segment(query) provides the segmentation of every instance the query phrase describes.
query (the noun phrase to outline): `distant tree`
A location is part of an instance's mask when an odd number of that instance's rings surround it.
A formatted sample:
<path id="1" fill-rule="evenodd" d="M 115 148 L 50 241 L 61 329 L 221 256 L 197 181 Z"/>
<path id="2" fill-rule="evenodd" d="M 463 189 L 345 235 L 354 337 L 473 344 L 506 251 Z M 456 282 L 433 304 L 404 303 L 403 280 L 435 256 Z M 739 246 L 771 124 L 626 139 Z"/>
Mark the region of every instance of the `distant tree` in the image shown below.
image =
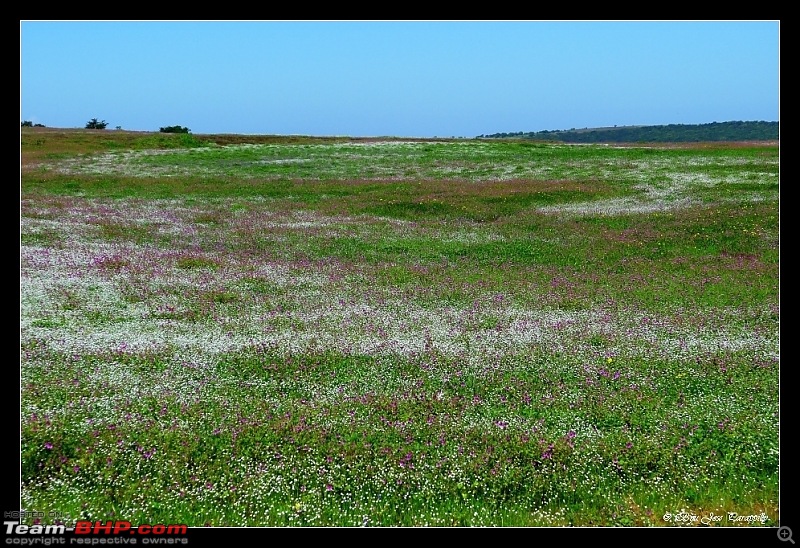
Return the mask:
<path id="1" fill-rule="evenodd" d="M 33 127 L 46 127 L 45 125 L 40 123 L 35 123 Z"/>
<path id="2" fill-rule="evenodd" d="M 174 126 L 160 127 L 160 132 L 167 133 L 183 133 L 187 134 L 190 133 L 190 129 L 187 127 L 183 127 L 179 125 Z"/>
<path id="3" fill-rule="evenodd" d="M 21 127 L 33 127 L 33 123 L 30 121 L 22 121 L 21 123 Z"/>
<path id="4" fill-rule="evenodd" d="M 106 121 L 98 121 L 96 117 L 87 122 L 85 128 L 88 129 L 105 129 L 108 125 Z"/>

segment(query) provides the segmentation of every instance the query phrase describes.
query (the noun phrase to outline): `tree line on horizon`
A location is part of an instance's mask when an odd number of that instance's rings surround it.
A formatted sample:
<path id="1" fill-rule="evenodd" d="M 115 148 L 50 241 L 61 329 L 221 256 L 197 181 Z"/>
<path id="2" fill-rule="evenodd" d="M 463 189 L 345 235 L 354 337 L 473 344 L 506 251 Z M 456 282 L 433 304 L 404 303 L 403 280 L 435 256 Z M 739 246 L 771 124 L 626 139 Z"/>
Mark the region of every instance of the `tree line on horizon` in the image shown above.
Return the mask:
<path id="1" fill-rule="evenodd" d="M 105 120 L 99 120 L 96 118 L 91 118 L 85 125 L 84 129 L 90 129 L 103 130 L 107 128 L 108 124 Z M 177 125 L 160 127 L 159 131 L 163 133 L 182 133 L 187 134 L 191 132 L 191 131 L 188 127 Z M 39 123 L 34 124 L 32 121 L 26 120 L 21 121 L 21 127 L 47 127 L 43 124 Z M 121 126 L 116 126 L 117 131 L 118 130 L 122 129 Z"/>
<path id="2" fill-rule="evenodd" d="M 757 121 L 731 121 L 702 124 L 676 124 L 649 126 L 622 126 L 560 130 L 546 130 L 535 132 L 503 132 L 479 135 L 474 139 L 516 139 L 572 143 L 626 143 L 649 142 L 720 142 L 751 141 L 770 141 L 779 139 L 779 122 Z M 175 125 L 158 128 L 161 133 L 191 133 L 188 127 Z M 94 118 L 86 122 L 85 129 L 106 129 L 108 122 Z M 21 122 L 21 127 L 47 127 L 42 124 L 26 120 Z"/>
<path id="3" fill-rule="evenodd" d="M 619 143 L 642 142 L 685 142 L 775 140 L 779 140 L 779 122 L 755 121 L 732 121 L 703 124 L 677 124 L 650 126 L 627 126 L 600 128 L 590 128 L 562 130 L 546 130 L 535 132 L 505 132 L 477 136 L 478 139 L 523 139 L 564 142 L 569 143 Z"/>

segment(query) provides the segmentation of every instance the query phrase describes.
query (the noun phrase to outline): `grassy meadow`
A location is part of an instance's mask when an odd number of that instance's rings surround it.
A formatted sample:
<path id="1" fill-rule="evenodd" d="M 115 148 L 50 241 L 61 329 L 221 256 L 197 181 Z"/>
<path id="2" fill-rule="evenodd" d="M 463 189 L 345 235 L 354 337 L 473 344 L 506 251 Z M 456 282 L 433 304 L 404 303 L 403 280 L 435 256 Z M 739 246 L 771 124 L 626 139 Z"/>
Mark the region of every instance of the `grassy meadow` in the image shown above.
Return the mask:
<path id="1" fill-rule="evenodd" d="M 704 515 L 726 515 L 716 526 L 776 526 L 779 522 L 779 148 L 777 143 L 604 146 L 497 140 L 410 140 L 170 134 L 23 127 L 21 134 L 20 263 L 21 502 L 23 510 L 51 515 L 68 525 L 78 519 L 221 526 L 696 526 Z"/>

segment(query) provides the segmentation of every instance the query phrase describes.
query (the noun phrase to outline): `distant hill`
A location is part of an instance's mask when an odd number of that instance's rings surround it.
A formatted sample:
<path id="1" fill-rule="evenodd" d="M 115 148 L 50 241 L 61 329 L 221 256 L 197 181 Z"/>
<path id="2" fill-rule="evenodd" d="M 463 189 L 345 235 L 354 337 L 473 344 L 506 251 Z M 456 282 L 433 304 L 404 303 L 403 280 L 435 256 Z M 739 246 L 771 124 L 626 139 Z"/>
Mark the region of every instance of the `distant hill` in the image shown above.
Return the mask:
<path id="1" fill-rule="evenodd" d="M 499 133 L 477 136 L 478 139 L 524 139 L 554 141 L 573 143 L 615 143 L 648 142 L 698 142 L 721 141 L 770 141 L 779 139 L 779 122 L 753 121 L 731 121 L 692 125 L 676 124 L 653 126 L 628 126 L 592 128 L 531 132 Z"/>

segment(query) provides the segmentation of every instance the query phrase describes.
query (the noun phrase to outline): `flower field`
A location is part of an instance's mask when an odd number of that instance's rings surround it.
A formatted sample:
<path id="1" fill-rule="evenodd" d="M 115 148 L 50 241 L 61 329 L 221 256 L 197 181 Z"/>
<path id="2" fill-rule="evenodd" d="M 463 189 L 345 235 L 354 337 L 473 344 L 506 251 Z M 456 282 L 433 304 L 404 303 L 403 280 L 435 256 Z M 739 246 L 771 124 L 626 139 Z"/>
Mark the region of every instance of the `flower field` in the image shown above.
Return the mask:
<path id="1" fill-rule="evenodd" d="M 656 146 L 571 145 L 497 140 L 326 139 L 168 136 L 105 131 L 40 131 L 24 129 L 21 142 L 20 269 L 21 508 L 56 515 L 67 524 L 79 519 L 222 526 L 677 526 L 664 516 L 683 513 L 765 515 L 766 521 L 719 521 L 720 526 L 775 526 L 779 521 L 779 149 L 777 144 Z"/>

